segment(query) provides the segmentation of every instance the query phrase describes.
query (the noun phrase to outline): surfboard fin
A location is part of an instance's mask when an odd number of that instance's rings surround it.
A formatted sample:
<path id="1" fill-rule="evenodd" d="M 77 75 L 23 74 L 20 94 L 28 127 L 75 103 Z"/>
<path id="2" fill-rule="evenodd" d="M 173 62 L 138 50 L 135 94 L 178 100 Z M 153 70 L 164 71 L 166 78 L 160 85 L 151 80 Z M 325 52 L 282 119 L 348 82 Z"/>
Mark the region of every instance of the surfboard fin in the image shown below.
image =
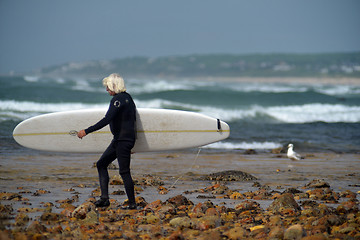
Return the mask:
<path id="1" fill-rule="evenodd" d="M 221 131 L 221 124 L 220 119 L 217 119 L 217 125 L 218 131 Z"/>

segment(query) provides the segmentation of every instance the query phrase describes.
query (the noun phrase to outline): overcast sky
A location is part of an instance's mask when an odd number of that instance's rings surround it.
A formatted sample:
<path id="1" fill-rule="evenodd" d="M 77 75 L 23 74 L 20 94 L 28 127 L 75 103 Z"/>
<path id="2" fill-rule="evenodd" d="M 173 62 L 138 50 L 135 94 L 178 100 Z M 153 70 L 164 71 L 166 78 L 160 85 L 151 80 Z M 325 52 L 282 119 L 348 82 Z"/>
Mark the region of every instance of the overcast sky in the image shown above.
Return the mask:
<path id="1" fill-rule="evenodd" d="M 107 60 L 132 56 L 148 56 L 152 57 L 174 55 L 221 53 L 243 54 L 248 53 L 304 53 L 360 51 L 360 1 L 356 0 L 232 0 L 183 0 L 179 1 L 163 0 L 61 0 L 57 1 L 43 0 L 0 0 L 0 73 L 27 71 L 57 64 L 93 60 Z"/>

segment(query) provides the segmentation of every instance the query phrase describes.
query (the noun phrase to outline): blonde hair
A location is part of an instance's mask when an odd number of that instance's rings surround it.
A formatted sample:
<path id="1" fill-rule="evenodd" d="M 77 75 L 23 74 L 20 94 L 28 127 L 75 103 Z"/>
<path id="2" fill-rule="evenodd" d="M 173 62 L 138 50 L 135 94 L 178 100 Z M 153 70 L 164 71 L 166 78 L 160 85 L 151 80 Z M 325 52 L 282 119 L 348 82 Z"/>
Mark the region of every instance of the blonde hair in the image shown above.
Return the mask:
<path id="1" fill-rule="evenodd" d="M 126 90 L 125 84 L 123 79 L 119 74 L 115 73 L 111 74 L 107 77 L 104 78 L 102 82 L 104 83 L 102 84 L 110 90 L 116 93 L 116 94 L 121 92 L 125 92 Z"/>

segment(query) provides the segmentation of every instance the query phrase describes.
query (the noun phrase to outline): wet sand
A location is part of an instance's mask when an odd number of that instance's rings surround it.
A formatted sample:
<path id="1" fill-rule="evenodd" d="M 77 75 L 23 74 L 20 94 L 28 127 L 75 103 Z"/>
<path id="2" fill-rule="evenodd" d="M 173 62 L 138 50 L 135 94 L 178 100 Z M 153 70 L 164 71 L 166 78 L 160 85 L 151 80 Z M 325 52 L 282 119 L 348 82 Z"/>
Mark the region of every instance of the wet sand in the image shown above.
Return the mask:
<path id="1" fill-rule="evenodd" d="M 294 188 L 305 192 L 304 186 L 315 179 L 322 179 L 329 184 L 332 191 L 339 193 L 348 190 L 357 194 L 356 200 L 360 199 L 360 154 L 304 153 L 305 159 L 301 161 L 292 161 L 286 158 L 286 154 L 278 154 L 264 153 L 247 155 L 242 152 L 211 152 L 203 150 L 198 155 L 198 149 L 181 152 L 151 153 L 133 154 L 131 166 L 133 178 L 139 182 L 146 177 L 157 180 L 162 183 L 163 193 L 157 184 L 136 185 L 137 197 L 142 197 L 148 204 L 158 200 L 164 202 L 173 197 L 180 195 L 184 196 L 195 204 L 203 203 L 209 199 L 215 206 L 224 206 L 229 209 L 234 208 L 245 199 L 232 199 L 216 193 L 203 191 L 205 189 L 213 186 L 216 182 L 202 179 L 206 175 L 227 170 L 243 171 L 255 176 L 258 180 L 248 181 L 233 181 L 220 183 L 229 189 L 239 193 L 254 192 L 265 186 L 268 191 L 283 192 L 287 189 Z M 24 156 L 18 155 L 1 155 L 0 178 L 0 192 L 7 193 L 20 194 L 22 198 L 7 200 L 4 196 L 1 201 L 2 206 L 11 205 L 15 214 L 25 207 L 36 208 L 44 208 L 44 203 L 50 203 L 54 205 L 52 212 L 60 213 L 63 209 L 59 206 L 67 199 L 77 199 L 71 203 L 76 207 L 82 204 L 92 197 L 96 197 L 98 193 L 93 191 L 98 188 L 97 170 L 92 166 L 100 155 L 59 154 L 53 153 L 37 153 Z M 257 201 L 262 209 L 267 209 L 274 199 L 258 199 Z M 14 219 L 8 219 L 0 224 L 4 229 L 14 229 Z M 126 199 L 126 195 L 111 195 L 112 199 L 121 205 Z M 42 211 L 35 211 L 28 214 L 34 221 L 41 216 Z M 110 185 L 109 193 L 124 189 L 122 185 Z M 338 201 L 325 203 L 332 207 L 337 207 L 345 198 Z M 110 177 L 118 176 L 118 170 L 114 169 L 110 170 Z"/>
<path id="2" fill-rule="evenodd" d="M 267 185 L 271 188 L 281 191 L 291 187 L 300 188 L 313 179 L 324 179 L 336 191 L 350 190 L 355 192 L 360 191 L 360 174 L 360 155 L 354 154 L 310 153 L 306 155 L 306 159 L 299 161 L 292 161 L 286 158 L 286 154 L 273 154 L 267 153 L 247 155 L 240 152 L 209 153 L 203 150 L 197 157 L 197 151 L 159 153 L 141 153 L 133 155 L 131 166 L 133 178 L 138 180 L 145 175 L 157 176 L 162 180 L 166 188 L 173 186 L 167 195 L 159 195 L 156 187 L 147 187 L 137 195 L 144 197 L 147 202 L 152 202 L 158 199 L 163 200 L 185 192 L 210 186 L 211 181 L 200 180 L 202 176 L 212 173 L 230 170 L 236 170 L 246 172 L 258 178 L 257 182 L 263 185 Z M 98 186 L 97 171 L 93 164 L 97 159 L 99 155 L 88 155 L 43 153 L 38 155 L 28 156 L 1 156 L 1 164 L 0 171 L 1 175 L 0 186 L 0 192 L 20 192 L 26 189 L 32 193 L 23 195 L 36 205 L 41 201 L 52 201 L 69 198 L 74 194 L 65 190 L 72 188 L 77 192 L 81 192 L 79 202 L 89 197 L 92 191 Z M 235 189 L 241 192 L 252 191 L 258 188 L 252 187 L 255 181 L 246 182 L 226 182 L 230 189 Z M 37 198 L 32 195 L 37 189 L 44 189 L 52 192 Z M 196 203 L 200 200 L 196 198 L 198 194 L 191 194 L 186 196 Z M 109 170 L 110 177 L 118 175 L 118 169 Z M 110 187 L 110 192 L 124 188 L 116 185 Z M 120 202 L 125 200 L 126 196 L 113 196 Z M 237 201 L 226 201 L 229 207 L 236 205 Z"/>

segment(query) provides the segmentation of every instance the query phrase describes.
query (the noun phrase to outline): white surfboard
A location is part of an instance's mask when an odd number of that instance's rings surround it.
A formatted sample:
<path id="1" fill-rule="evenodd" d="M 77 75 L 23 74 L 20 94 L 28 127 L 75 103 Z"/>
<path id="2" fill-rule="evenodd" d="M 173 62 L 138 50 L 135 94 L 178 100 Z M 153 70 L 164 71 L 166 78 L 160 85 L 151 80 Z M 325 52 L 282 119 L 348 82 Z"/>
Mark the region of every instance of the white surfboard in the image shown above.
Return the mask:
<path id="1" fill-rule="evenodd" d="M 137 139 L 132 152 L 146 152 L 155 151 L 176 150 L 202 146 L 225 139 L 230 135 L 230 128 L 225 122 L 197 113 L 177 110 L 155 109 L 137 108 Z M 89 134 L 82 139 L 78 139 L 76 131 L 86 128 L 94 124 L 104 117 L 107 109 L 89 109 L 87 110 L 80 110 L 60 112 L 46 114 L 30 118 L 18 124 L 13 132 L 14 139 L 21 145 L 28 148 L 47 151 L 68 152 L 89 152 L 96 153 L 103 152 L 109 144 L 113 137 L 108 126 L 95 132 Z"/>

